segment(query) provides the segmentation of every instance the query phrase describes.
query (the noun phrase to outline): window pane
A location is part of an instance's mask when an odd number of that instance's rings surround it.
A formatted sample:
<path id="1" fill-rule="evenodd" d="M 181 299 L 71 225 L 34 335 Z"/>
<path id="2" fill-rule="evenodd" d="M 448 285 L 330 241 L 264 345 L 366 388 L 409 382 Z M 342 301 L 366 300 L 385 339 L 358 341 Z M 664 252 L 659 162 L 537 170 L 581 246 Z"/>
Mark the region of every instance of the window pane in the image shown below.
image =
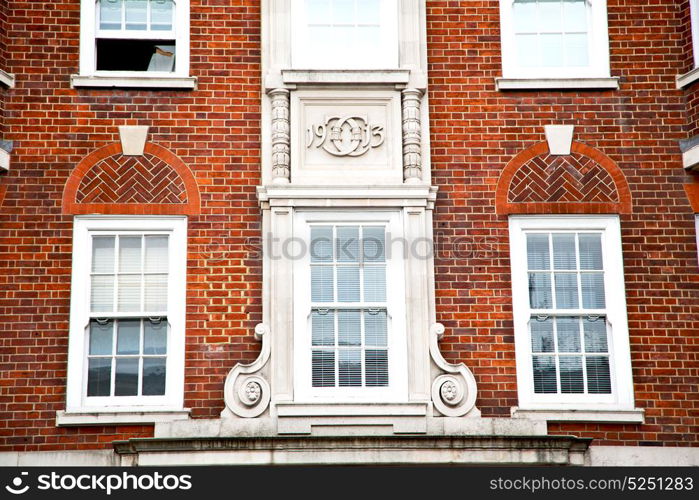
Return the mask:
<path id="1" fill-rule="evenodd" d="M 115 237 L 111 236 L 102 237 L 97 236 L 92 239 L 93 248 L 92 249 L 92 272 L 99 273 L 114 273 L 114 257 Z"/>
<path id="2" fill-rule="evenodd" d="M 532 352 L 536 353 L 547 352 L 554 352 L 553 323 L 552 318 L 547 318 L 544 320 L 540 320 L 532 316 L 530 324 Z"/>
<path id="3" fill-rule="evenodd" d="M 547 234 L 527 234 L 527 250 L 528 270 L 545 270 L 550 269 L 549 242 L 549 238 Z"/>
<path id="4" fill-rule="evenodd" d="M 338 226 L 336 230 L 337 232 L 337 262 L 359 262 L 359 226 Z"/>
<path id="5" fill-rule="evenodd" d="M 351 345 L 361 345 L 361 316 L 359 310 L 349 310 L 345 311 L 341 310 L 337 312 L 338 318 L 338 345 L 344 346 Z"/>
<path id="6" fill-rule="evenodd" d="M 90 294 L 91 312 L 112 312 L 114 308 L 113 300 L 114 298 L 114 276 L 91 276 L 91 290 Z"/>
<path id="7" fill-rule="evenodd" d="M 119 273 L 141 273 L 141 253 L 142 237 L 121 237 L 119 240 Z"/>
<path id="8" fill-rule="evenodd" d="M 145 272 L 150 273 L 168 273 L 168 236 L 147 236 L 145 239 Z"/>
<path id="9" fill-rule="evenodd" d="M 557 393 L 555 359 L 551 356 L 533 356 L 533 370 L 534 392 L 538 394 L 547 393 Z"/>
<path id="10" fill-rule="evenodd" d="M 385 227 L 363 227 L 363 260 L 366 262 L 385 262 Z"/>
<path id="11" fill-rule="evenodd" d="M 162 357 L 158 357 L 156 358 L 144 358 L 143 363 L 143 384 L 142 395 L 165 395 L 166 369 L 166 358 Z"/>
<path id="12" fill-rule="evenodd" d="M 601 309 L 605 308 L 604 274 L 600 273 L 587 273 L 581 275 L 582 296 L 583 300 L 583 307 L 587 309 Z"/>
<path id="13" fill-rule="evenodd" d="M 145 276 L 145 311 L 167 311 L 168 294 L 167 285 L 168 279 L 167 275 L 161 274 L 163 275 L 149 275 Z"/>
<path id="14" fill-rule="evenodd" d="M 536 31 L 537 21 L 537 5 L 535 0 L 516 0 L 513 6 L 513 10 L 514 28 L 516 33 L 529 32 Z"/>
<path id="15" fill-rule="evenodd" d="M 140 298 L 141 294 L 141 275 L 126 275 L 118 277 L 118 312 L 134 312 L 140 310 L 141 302 Z"/>
<path id="16" fill-rule="evenodd" d="M 334 314 L 330 311 L 327 310 L 320 312 L 316 310 L 311 312 L 312 334 L 312 345 L 317 346 L 331 346 L 335 345 L 334 323 Z"/>
<path id="17" fill-rule="evenodd" d="M 354 0 L 333 0 L 332 3 L 333 8 L 332 11 L 332 20 L 333 24 L 341 24 L 354 23 L 355 18 L 354 5 Z"/>
<path id="18" fill-rule="evenodd" d="M 586 0 L 564 0 L 563 5 L 563 18 L 564 22 L 563 27 L 564 31 L 569 33 L 572 32 L 583 33 L 587 32 L 587 9 L 585 3 Z"/>
<path id="19" fill-rule="evenodd" d="M 333 351 L 324 351 L 314 350 L 312 353 L 312 387 L 335 387 L 335 360 Z"/>
<path id="20" fill-rule="evenodd" d="M 606 323 L 605 318 L 601 317 L 593 321 L 587 318 L 583 318 L 585 350 L 586 352 L 603 353 L 608 352 Z"/>
<path id="21" fill-rule="evenodd" d="M 110 396 L 111 380 L 111 358 L 91 358 L 88 362 L 88 370 L 87 397 L 106 396 Z"/>
<path id="22" fill-rule="evenodd" d="M 172 30 L 174 5 L 172 0 L 151 0 L 151 29 L 158 31 L 167 30 Z"/>
<path id="23" fill-rule="evenodd" d="M 542 34 L 540 37 L 541 48 L 542 66 L 547 67 L 559 67 L 564 65 L 563 55 L 562 38 L 563 38 L 561 34 Z"/>
<path id="24" fill-rule="evenodd" d="M 364 312 L 365 332 L 365 345 L 370 346 L 387 346 L 387 312 L 384 310 L 368 310 Z"/>
<path id="25" fill-rule="evenodd" d="M 149 320 L 144 320 L 144 354 L 159 354 L 163 355 L 167 353 L 167 318 L 163 318 L 158 322 L 153 322 Z"/>
<path id="26" fill-rule="evenodd" d="M 611 394 L 611 381 L 609 363 L 609 357 L 595 356 L 586 358 L 588 393 L 593 394 Z"/>
<path id="27" fill-rule="evenodd" d="M 530 307 L 534 309 L 549 309 L 553 307 L 550 278 L 550 273 L 529 273 L 529 285 Z"/>
<path id="28" fill-rule="evenodd" d="M 331 226 L 311 226 L 311 244 L 310 246 L 311 262 L 327 262 L 332 261 L 333 257 L 332 243 L 333 237 L 333 230 Z"/>
<path id="29" fill-rule="evenodd" d="M 118 323 L 117 348 L 117 354 L 124 354 L 131 355 L 140 353 L 140 338 L 141 320 L 119 320 Z"/>
<path id="30" fill-rule="evenodd" d="M 517 60 L 520 66 L 525 67 L 536 67 L 540 65 L 539 47 L 538 40 L 538 35 L 534 34 L 529 35 L 516 35 L 517 55 Z"/>
<path id="31" fill-rule="evenodd" d="M 311 293 L 313 302 L 332 302 L 334 297 L 333 288 L 333 268 L 328 266 L 311 266 Z"/>
<path id="32" fill-rule="evenodd" d="M 575 238 L 575 234 L 552 234 L 552 241 L 554 256 L 554 268 L 560 270 L 572 270 L 576 269 L 576 259 Z"/>
<path id="33" fill-rule="evenodd" d="M 558 352 L 581 352 L 580 339 L 580 321 L 578 317 L 559 317 L 556 321 L 558 348 Z"/>
<path id="34" fill-rule="evenodd" d="M 109 321 L 103 325 L 99 324 L 96 320 L 90 320 L 89 347 L 89 355 L 108 355 L 112 354 L 113 342 L 113 321 Z"/>
<path id="35" fill-rule="evenodd" d="M 539 0 L 539 32 L 562 32 L 562 4 L 561 0 Z"/>
<path id="36" fill-rule="evenodd" d="M 361 350 L 339 350 L 339 387 L 359 387 L 362 385 L 361 362 L 361 358 L 362 354 Z"/>
<path id="37" fill-rule="evenodd" d="M 580 264 L 580 269 L 585 270 L 603 270 L 603 261 L 601 243 L 601 234 L 579 234 L 578 238 L 579 242 Z"/>
<path id="38" fill-rule="evenodd" d="M 378 25 L 380 22 L 380 17 L 381 11 L 380 0 L 357 0 L 357 24 L 367 24 Z"/>
<path id="39" fill-rule="evenodd" d="M 364 302 L 386 302 L 386 273 L 385 266 L 368 266 L 364 268 Z"/>
<path id="40" fill-rule="evenodd" d="M 338 293 L 338 302 L 359 302 L 360 298 L 359 273 L 359 266 L 337 266 Z"/>
<path id="41" fill-rule="evenodd" d="M 561 392 L 562 394 L 580 393 L 584 393 L 584 385 L 582 369 L 582 358 L 577 356 L 561 356 L 559 359 Z"/>
<path id="42" fill-rule="evenodd" d="M 116 361 L 115 388 L 115 396 L 134 396 L 138 394 L 138 375 L 139 359 L 135 358 L 127 358 L 123 359 L 117 358 Z"/>
<path id="43" fill-rule="evenodd" d="M 366 387 L 383 387 L 388 386 L 388 370 L 387 351 L 383 350 L 368 350 L 365 352 L 366 374 Z"/>
<path id="44" fill-rule="evenodd" d="M 148 0 L 124 0 L 126 11 L 126 30 L 146 30 L 147 28 L 146 21 L 147 23 L 147 10 Z"/>
<path id="45" fill-rule="evenodd" d="M 556 300 L 557 308 L 562 309 L 576 309 L 579 307 L 578 292 L 577 275 L 570 273 L 555 273 Z"/>
<path id="46" fill-rule="evenodd" d="M 122 0 L 100 0 L 100 29 L 105 30 L 121 30 L 121 14 Z"/>
<path id="47" fill-rule="evenodd" d="M 329 22 L 330 16 L 330 0 L 306 0 L 307 10 L 307 19 L 309 24 L 324 24 Z"/>
<path id="48" fill-rule="evenodd" d="M 573 67 L 581 67 L 589 65 L 588 56 L 588 43 L 586 34 L 569 34 L 565 36 L 565 40 L 567 55 L 566 65 Z"/>

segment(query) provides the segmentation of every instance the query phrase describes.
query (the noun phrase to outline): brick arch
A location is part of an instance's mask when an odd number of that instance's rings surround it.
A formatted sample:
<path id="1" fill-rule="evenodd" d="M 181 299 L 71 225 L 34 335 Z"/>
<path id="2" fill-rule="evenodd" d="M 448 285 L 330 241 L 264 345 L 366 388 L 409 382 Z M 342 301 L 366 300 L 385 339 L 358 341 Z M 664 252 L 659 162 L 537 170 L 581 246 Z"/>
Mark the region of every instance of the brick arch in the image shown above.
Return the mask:
<path id="1" fill-rule="evenodd" d="M 146 143 L 142 156 L 123 156 L 120 143 L 114 143 L 95 150 L 80 161 L 69 177 L 64 188 L 62 203 L 62 213 L 75 215 L 84 214 L 157 215 L 194 215 L 200 213 L 200 196 L 197 183 L 191 171 L 184 162 L 166 148 L 153 143 Z"/>
<path id="2" fill-rule="evenodd" d="M 630 214 L 632 209 L 631 193 L 625 177 L 618 165 L 601 151 L 579 142 L 572 142 L 571 154 L 563 156 L 550 155 L 547 142 L 541 142 L 517 154 L 507 165 L 500 176 L 496 189 L 496 214 L 584 214 L 607 213 Z"/>

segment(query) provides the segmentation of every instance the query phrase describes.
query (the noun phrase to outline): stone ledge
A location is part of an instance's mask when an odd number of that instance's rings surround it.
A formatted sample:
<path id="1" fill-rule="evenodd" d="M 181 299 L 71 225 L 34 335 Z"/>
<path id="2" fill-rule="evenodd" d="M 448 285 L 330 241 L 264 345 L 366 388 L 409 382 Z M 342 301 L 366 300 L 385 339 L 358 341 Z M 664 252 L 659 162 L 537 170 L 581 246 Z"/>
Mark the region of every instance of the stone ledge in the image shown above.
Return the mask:
<path id="1" fill-rule="evenodd" d="M 122 465 L 159 466 L 190 465 L 302 465 L 325 464 L 460 464 L 583 465 L 591 439 L 563 436 L 402 436 L 368 437 L 345 436 L 305 437 L 231 438 L 135 439 L 114 442 L 114 449 L 120 456 Z"/>
<path id="2" fill-rule="evenodd" d="M 283 84 L 388 84 L 407 85 L 410 79 L 410 70 L 406 69 L 396 69 L 392 70 L 281 70 Z"/>
<path id="3" fill-rule="evenodd" d="M 70 82 L 72 88 L 128 88 L 171 89 L 192 90 L 197 88 L 197 77 L 191 77 L 147 76 L 149 75 L 127 76 L 85 75 L 71 75 Z"/>
<path id="4" fill-rule="evenodd" d="M 676 83 L 677 89 L 684 89 L 698 80 L 699 80 L 699 67 L 681 75 L 676 76 Z"/>
<path id="5" fill-rule="evenodd" d="M 579 422 L 629 423 L 641 424 L 644 423 L 644 410 L 639 408 L 628 410 L 558 410 L 536 409 L 527 409 L 513 408 L 511 413 L 514 419 L 542 420 L 549 422 L 568 422 L 572 421 Z"/>
<path id="6" fill-rule="evenodd" d="M 168 411 L 161 410 L 147 411 L 125 411 L 103 412 L 74 412 L 58 411 L 56 414 L 56 427 L 80 426 L 113 425 L 144 424 L 154 424 L 157 422 L 167 422 L 186 419 L 189 417 L 190 410 L 186 409 L 184 410 Z"/>
<path id="7" fill-rule="evenodd" d="M 495 78 L 495 84 L 496 90 L 500 91 L 507 90 L 542 90 L 546 89 L 561 90 L 596 89 L 605 90 L 610 89 L 614 90 L 619 89 L 619 77 L 608 77 L 606 78 L 543 78 L 539 79 L 535 78 Z"/>
<path id="8" fill-rule="evenodd" d="M 15 78 L 13 74 L 8 73 L 3 70 L 0 69 L 0 84 L 2 84 L 8 87 L 9 88 L 13 88 L 15 85 Z"/>

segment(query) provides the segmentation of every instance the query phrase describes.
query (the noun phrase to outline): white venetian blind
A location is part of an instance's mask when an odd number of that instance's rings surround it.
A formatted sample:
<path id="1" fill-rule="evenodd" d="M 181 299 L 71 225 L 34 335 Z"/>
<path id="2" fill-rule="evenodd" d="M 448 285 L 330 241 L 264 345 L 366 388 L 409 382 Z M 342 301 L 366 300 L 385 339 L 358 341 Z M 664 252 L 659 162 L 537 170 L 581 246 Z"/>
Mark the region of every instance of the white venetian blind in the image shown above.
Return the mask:
<path id="1" fill-rule="evenodd" d="M 167 313 L 168 253 L 168 235 L 110 235 L 92 237 L 92 252 L 90 306 L 91 313 L 139 313 L 161 315 Z"/>
<path id="2" fill-rule="evenodd" d="M 386 296 L 385 226 L 363 225 L 313 225 L 311 229 L 311 322 L 312 387 L 384 387 L 388 385 L 388 316 Z"/>
<path id="3" fill-rule="evenodd" d="M 604 281 L 604 271 L 601 232 L 532 232 L 527 234 L 527 253 L 530 307 L 531 311 L 530 328 L 534 392 L 541 394 L 611 394 L 611 381 Z"/>

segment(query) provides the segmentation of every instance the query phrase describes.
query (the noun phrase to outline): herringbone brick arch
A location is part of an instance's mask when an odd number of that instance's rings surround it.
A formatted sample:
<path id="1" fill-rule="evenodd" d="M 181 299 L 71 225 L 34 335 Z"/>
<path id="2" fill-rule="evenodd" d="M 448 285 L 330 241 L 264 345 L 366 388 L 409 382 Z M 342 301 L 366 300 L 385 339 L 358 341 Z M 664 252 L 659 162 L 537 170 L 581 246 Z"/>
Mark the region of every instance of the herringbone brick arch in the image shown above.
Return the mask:
<path id="1" fill-rule="evenodd" d="M 77 214 L 95 213 L 110 214 L 166 214 L 177 215 L 198 213 L 200 204 L 197 184 L 189 168 L 171 152 L 155 144 L 147 143 L 142 156 L 123 156 L 120 144 L 113 144 L 95 151 L 80 162 L 66 183 L 63 200 L 64 213 Z"/>
<path id="2" fill-rule="evenodd" d="M 547 143 L 540 143 L 520 153 L 507 165 L 500 178 L 496 192 L 496 211 L 503 214 L 580 213 L 630 213 L 631 207 L 630 192 L 625 177 L 617 165 L 601 152 L 581 143 L 573 142 L 570 155 L 558 156 L 550 155 Z"/>

